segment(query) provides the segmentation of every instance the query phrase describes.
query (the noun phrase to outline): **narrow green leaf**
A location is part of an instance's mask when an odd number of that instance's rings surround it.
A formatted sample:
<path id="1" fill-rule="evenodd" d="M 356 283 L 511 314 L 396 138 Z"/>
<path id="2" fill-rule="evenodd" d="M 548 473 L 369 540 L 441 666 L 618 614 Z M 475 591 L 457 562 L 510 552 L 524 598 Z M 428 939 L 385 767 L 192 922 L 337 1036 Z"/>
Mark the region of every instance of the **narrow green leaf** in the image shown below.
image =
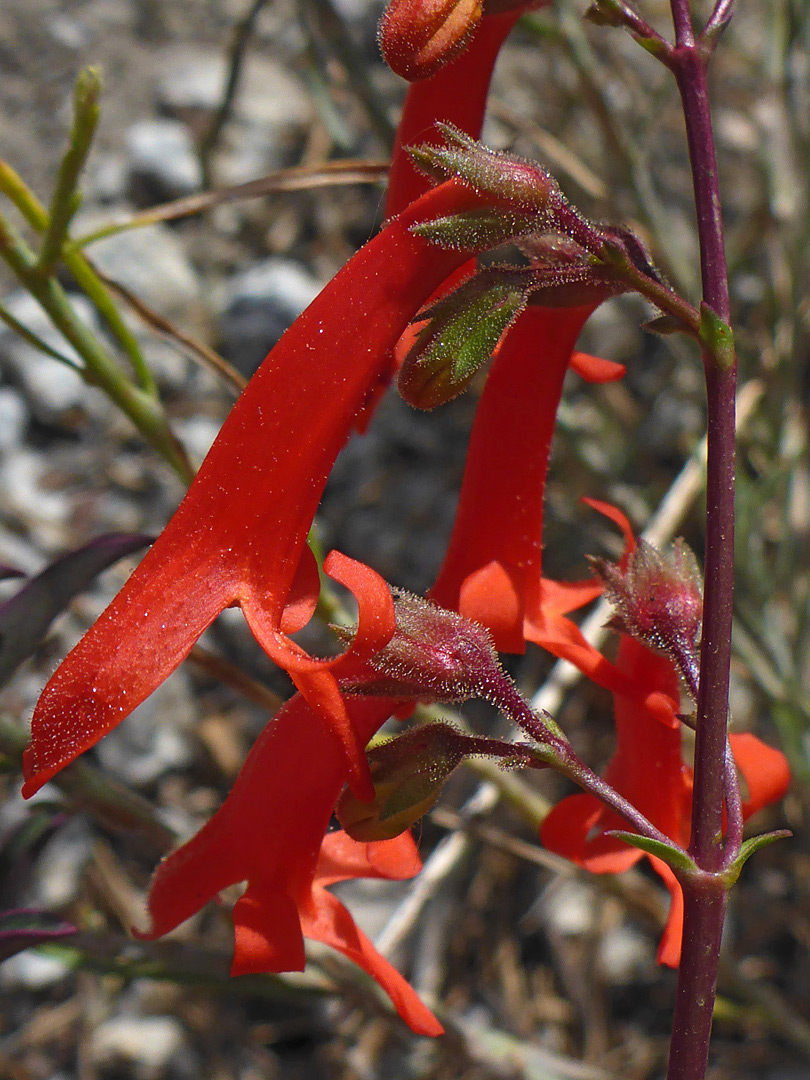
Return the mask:
<path id="1" fill-rule="evenodd" d="M 727 872 L 730 885 L 736 882 L 744 865 L 753 854 L 763 848 L 781 839 L 789 838 L 793 835 L 790 830 L 782 829 L 759 835 L 745 840 L 741 846 L 740 853 Z"/>
<path id="2" fill-rule="evenodd" d="M 621 840 L 629 845 L 638 849 L 665 862 L 675 870 L 688 871 L 697 871 L 698 868 L 691 858 L 681 849 L 650 838 L 641 836 L 635 833 L 618 830 L 612 830 L 604 834 Z"/>

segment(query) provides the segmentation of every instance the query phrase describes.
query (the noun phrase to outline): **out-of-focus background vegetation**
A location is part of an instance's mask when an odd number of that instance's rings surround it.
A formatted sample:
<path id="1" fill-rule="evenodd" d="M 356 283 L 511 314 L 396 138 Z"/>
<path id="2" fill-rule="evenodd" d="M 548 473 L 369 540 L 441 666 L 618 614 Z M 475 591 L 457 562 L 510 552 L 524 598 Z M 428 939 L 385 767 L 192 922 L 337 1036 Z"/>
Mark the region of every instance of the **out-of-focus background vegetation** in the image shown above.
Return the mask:
<path id="1" fill-rule="evenodd" d="M 254 645 L 237 613 L 220 619 L 199 653 L 86 759 L 95 770 L 24 805 L 18 796 L 20 734 L 46 677 L 125 579 L 138 555 L 130 555 L 81 592 L 1 693 L 0 728 L 5 758 L 0 815 L 1 908 L 45 909 L 79 927 L 81 936 L 17 954 L 0 966 L 0 1075 L 15 1080 L 216 1080 L 603 1079 L 663 1075 L 675 977 L 653 959 L 667 903 L 658 881 L 642 869 L 615 880 L 589 877 L 543 852 L 532 829 L 478 773 L 459 773 L 419 832 L 431 876 L 416 885 L 348 888 L 347 903 L 444 1018 L 450 1034 L 436 1043 L 412 1037 L 357 971 L 317 949 L 303 978 L 228 980 L 229 909 L 211 906 L 164 943 L 134 943 L 126 930 L 141 919 L 144 890 L 170 830 L 188 836 L 219 806 L 275 699 L 290 688 Z M 322 164 L 344 157 L 385 161 L 404 88 L 375 50 L 379 4 L 365 0 L 5 0 L 0 15 L 0 154 L 47 204 L 70 127 L 72 86 L 81 67 L 97 65 L 104 79 L 100 125 L 82 181 L 84 202 L 70 230 L 75 238 L 156 205 L 302 165 L 312 170 L 300 190 L 209 203 L 200 213 L 120 233 L 85 249 L 96 267 L 139 301 L 116 300 L 158 385 L 173 430 L 194 463 L 201 460 L 234 399 L 234 390 L 199 357 L 207 345 L 248 377 L 290 321 L 380 224 L 381 184 L 321 185 Z M 810 857 L 806 824 L 810 778 L 810 483 L 807 466 L 810 111 L 810 12 L 804 0 L 742 3 L 713 61 L 712 86 L 741 376 L 737 624 L 732 723 L 786 750 L 796 778 L 786 801 L 759 817 L 757 831 L 788 825 L 796 835 L 752 859 L 733 895 L 721 975 L 711 1077 L 796 1080 L 810 1076 Z M 562 1 L 523 20 L 499 61 L 484 139 L 546 163 L 573 201 L 595 219 L 629 224 L 644 238 L 662 271 L 694 302 L 700 290 L 682 118 L 671 77 L 623 33 L 582 23 L 583 5 Z M 551 576 L 582 577 L 585 554 L 617 554 L 617 535 L 577 500 L 584 495 L 614 501 L 659 542 L 681 534 L 701 554 L 700 446 L 705 424 L 700 359 L 683 341 L 643 333 L 649 313 L 633 298 L 607 303 L 590 321 L 580 347 L 628 365 L 623 382 L 595 388 L 570 377 L 560 415 L 548 491 L 544 565 Z M 0 562 L 30 574 L 103 532 L 158 532 L 182 496 L 182 483 L 109 400 L 7 325 L 0 325 Z M 346 446 L 317 519 L 322 542 L 365 560 L 398 585 L 423 591 L 438 566 L 452 520 L 476 391 L 432 414 L 416 414 L 391 394 L 366 435 Z M 510 664 L 524 691 L 550 707 L 588 762 L 603 767 L 612 747 L 610 700 L 534 651 Z M 2 311 L 70 360 L 72 353 L 13 275 L 1 268 Z M 70 273 L 58 272 L 71 303 L 114 356 L 121 353 Z M 550 803 L 566 790 L 552 775 L 517 779 Z M 644 16 L 666 32 L 668 4 L 644 0 Z M 470 710 L 467 719 L 486 730 L 504 730 L 486 710 Z M 0 213 L 24 227 L 6 199 Z"/>

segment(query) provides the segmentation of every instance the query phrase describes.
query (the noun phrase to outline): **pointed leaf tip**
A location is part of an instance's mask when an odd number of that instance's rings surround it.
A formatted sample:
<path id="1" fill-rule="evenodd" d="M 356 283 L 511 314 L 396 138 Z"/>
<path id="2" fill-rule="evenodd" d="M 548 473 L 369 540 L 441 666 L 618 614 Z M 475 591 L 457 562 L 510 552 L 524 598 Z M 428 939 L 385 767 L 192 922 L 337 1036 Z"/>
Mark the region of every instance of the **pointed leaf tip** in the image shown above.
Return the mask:
<path id="1" fill-rule="evenodd" d="M 674 845 L 666 844 L 660 841 L 634 833 L 620 830 L 609 830 L 604 835 L 620 840 L 630 846 L 638 849 L 649 855 L 659 859 L 668 864 L 673 870 L 686 872 L 698 870 L 697 866 L 684 850 Z"/>

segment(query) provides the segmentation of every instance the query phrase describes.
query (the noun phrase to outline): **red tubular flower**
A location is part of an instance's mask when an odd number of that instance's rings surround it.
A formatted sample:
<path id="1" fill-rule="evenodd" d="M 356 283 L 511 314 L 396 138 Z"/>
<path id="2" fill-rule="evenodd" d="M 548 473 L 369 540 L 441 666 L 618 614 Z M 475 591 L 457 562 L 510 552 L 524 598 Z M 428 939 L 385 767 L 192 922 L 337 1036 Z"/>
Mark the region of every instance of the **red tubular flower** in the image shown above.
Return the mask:
<path id="1" fill-rule="evenodd" d="M 594 599 L 602 590 L 598 582 L 557 583 L 542 577 L 542 534 L 544 493 L 552 436 L 564 378 L 577 337 L 594 306 L 556 309 L 529 306 L 501 342 L 476 413 L 456 520 L 445 560 L 430 596 L 437 602 L 489 627 L 500 651 L 522 652 L 528 640 L 577 665 L 590 679 L 611 690 L 637 696 L 641 689 L 586 641 L 567 613 Z M 621 367 L 578 353 L 580 372 L 599 380 L 621 374 Z M 671 697 L 654 693 L 646 703 L 664 720 L 672 719 L 674 708 Z M 621 522 L 629 536 L 627 521 L 604 504 L 593 504 L 601 511 Z"/>
<path id="2" fill-rule="evenodd" d="M 173 929 L 231 884 L 246 881 L 247 889 L 234 907 L 235 947 L 232 975 L 304 969 L 304 936 L 333 946 L 369 973 L 388 993 L 401 1016 L 418 1033 L 437 1036 L 443 1029 L 400 974 L 382 957 L 355 924 L 346 908 L 325 889 L 331 883 L 356 877 L 409 878 L 420 870 L 420 861 L 410 834 L 370 844 L 357 843 L 341 832 L 324 835 L 337 797 L 346 780 L 346 761 L 319 717 L 299 694 L 281 709 L 257 740 L 225 802 L 199 833 L 159 864 L 148 898 L 151 927 L 142 937 L 155 938 Z M 359 739 L 365 744 L 393 708 L 393 701 L 349 699 L 347 707 Z"/>
<path id="3" fill-rule="evenodd" d="M 444 607 L 452 608 L 490 628 L 499 651 L 522 652 L 525 647 L 524 626 L 527 616 L 540 601 L 543 507 L 544 493 L 553 429 L 565 374 L 576 339 L 592 308 L 553 309 L 529 307 L 501 343 L 479 403 L 469 447 L 458 512 L 446 556 L 430 597 Z M 600 588 L 589 582 L 581 602 L 599 595 Z"/>
<path id="4" fill-rule="evenodd" d="M 692 772 L 682 761 L 680 722 L 674 717 L 669 725 L 663 722 L 639 701 L 638 695 L 633 699 L 615 693 L 616 750 L 605 774 L 606 780 L 640 810 L 658 829 L 683 846 L 688 846 L 692 795 Z M 616 873 L 624 871 L 644 857 L 642 852 L 605 833 L 611 830 L 627 830 L 626 821 L 604 807 L 594 796 L 585 793 L 568 796 L 552 809 L 541 829 L 541 840 L 546 847 L 595 873 Z M 790 779 L 785 757 L 748 733 L 730 736 L 733 754 L 749 793 L 742 806 L 745 818 L 785 795 Z M 617 666 L 633 682 L 678 701 L 679 677 L 671 660 L 654 653 L 625 634 L 620 642 Z M 681 889 L 669 865 L 651 856 L 650 862 L 663 880 L 671 896 L 670 912 L 658 952 L 659 963 L 674 967 L 679 964 L 683 921 L 683 899 Z"/>
<path id="5" fill-rule="evenodd" d="M 39 700 L 32 723 L 32 742 L 24 757 L 25 795 L 30 795 L 64 765 L 92 745 L 145 699 L 182 661 L 200 634 L 226 606 L 239 603 L 257 640 L 273 660 L 285 668 L 315 709 L 327 718 L 351 763 L 353 784 L 369 793 L 370 784 L 361 745 L 353 735 L 334 677 L 343 659 L 320 661 L 309 656 L 286 636 L 308 621 L 317 595 L 317 572 L 304 542 L 330 469 L 368 395 L 385 375 L 393 347 L 413 313 L 469 253 L 441 250 L 408 231 L 414 222 L 493 202 L 452 181 L 428 193 L 361 250 L 326 287 L 271 352 L 238 401 L 178 511 L 121 592 L 57 670 Z M 387 585 L 370 569 L 334 554 L 325 569 L 358 596 L 359 630 L 350 652 L 361 659 L 382 647 L 393 632 L 393 610 Z"/>

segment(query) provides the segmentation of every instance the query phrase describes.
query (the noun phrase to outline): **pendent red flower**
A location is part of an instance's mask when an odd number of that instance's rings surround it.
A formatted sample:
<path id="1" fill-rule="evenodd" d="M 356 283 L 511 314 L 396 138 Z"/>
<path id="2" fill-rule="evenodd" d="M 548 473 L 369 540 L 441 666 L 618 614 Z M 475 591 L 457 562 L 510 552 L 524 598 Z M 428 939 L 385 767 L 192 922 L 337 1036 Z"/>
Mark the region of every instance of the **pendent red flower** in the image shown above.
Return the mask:
<path id="1" fill-rule="evenodd" d="M 169 855 L 157 868 L 149 894 L 150 929 L 138 936 L 153 938 L 169 932 L 231 884 L 246 881 L 247 889 L 234 907 L 235 949 L 232 974 L 304 970 L 304 937 L 330 944 L 368 972 L 389 995 L 401 1016 L 418 1033 L 437 1036 L 443 1028 L 399 973 L 375 950 L 371 942 L 355 925 L 347 909 L 326 889 L 330 884 L 351 878 L 376 877 L 396 880 L 414 876 L 422 866 L 409 832 L 392 839 L 362 845 L 340 832 L 325 835 L 332 810 L 346 779 L 345 759 L 319 716 L 296 694 L 269 723 L 253 747 L 226 801 L 204 827 L 187 843 Z M 358 738 L 365 744 L 396 704 L 388 699 L 365 700 L 349 698 L 347 709 Z"/>
<path id="2" fill-rule="evenodd" d="M 608 782 L 638 808 L 658 829 L 683 846 L 688 846 L 692 790 L 692 771 L 683 763 L 680 722 L 675 718 L 665 724 L 639 700 L 615 694 L 616 751 L 604 775 Z M 544 846 L 595 873 L 620 873 L 647 856 L 672 896 L 669 916 L 657 955 L 660 963 L 674 967 L 679 964 L 683 922 L 683 899 L 681 889 L 669 865 L 605 833 L 626 828 L 626 823 L 590 794 L 574 794 L 564 799 L 552 809 L 540 832 Z M 751 734 L 731 734 L 732 752 L 748 791 L 742 810 L 745 818 L 785 795 L 790 779 L 786 758 Z M 659 692 L 677 701 L 679 697 L 679 677 L 672 662 L 623 634 L 616 665 L 625 676 L 649 692 Z"/>
<path id="3" fill-rule="evenodd" d="M 180 507 L 124 588 L 61 665 L 43 691 L 32 721 L 32 740 L 24 759 L 26 797 L 111 729 L 148 696 L 185 657 L 200 634 L 227 605 L 239 604 L 258 642 L 275 662 L 285 668 L 314 709 L 326 719 L 332 736 L 342 745 L 358 795 L 371 790 L 362 744 L 354 736 L 335 678 L 345 658 L 322 661 L 309 656 L 288 637 L 309 619 L 317 598 L 319 577 L 305 541 L 329 471 L 366 400 L 388 371 L 394 345 L 407 323 L 439 283 L 468 258 L 469 252 L 441 250 L 409 231 L 414 222 L 494 202 L 452 180 L 426 194 L 371 241 L 334 278 L 274 348 L 236 404 Z M 359 631 L 349 651 L 353 659 L 367 657 L 384 645 L 394 630 L 392 601 L 386 584 L 370 569 L 334 553 L 324 570 L 356 594 L 359 606 Z"/>

